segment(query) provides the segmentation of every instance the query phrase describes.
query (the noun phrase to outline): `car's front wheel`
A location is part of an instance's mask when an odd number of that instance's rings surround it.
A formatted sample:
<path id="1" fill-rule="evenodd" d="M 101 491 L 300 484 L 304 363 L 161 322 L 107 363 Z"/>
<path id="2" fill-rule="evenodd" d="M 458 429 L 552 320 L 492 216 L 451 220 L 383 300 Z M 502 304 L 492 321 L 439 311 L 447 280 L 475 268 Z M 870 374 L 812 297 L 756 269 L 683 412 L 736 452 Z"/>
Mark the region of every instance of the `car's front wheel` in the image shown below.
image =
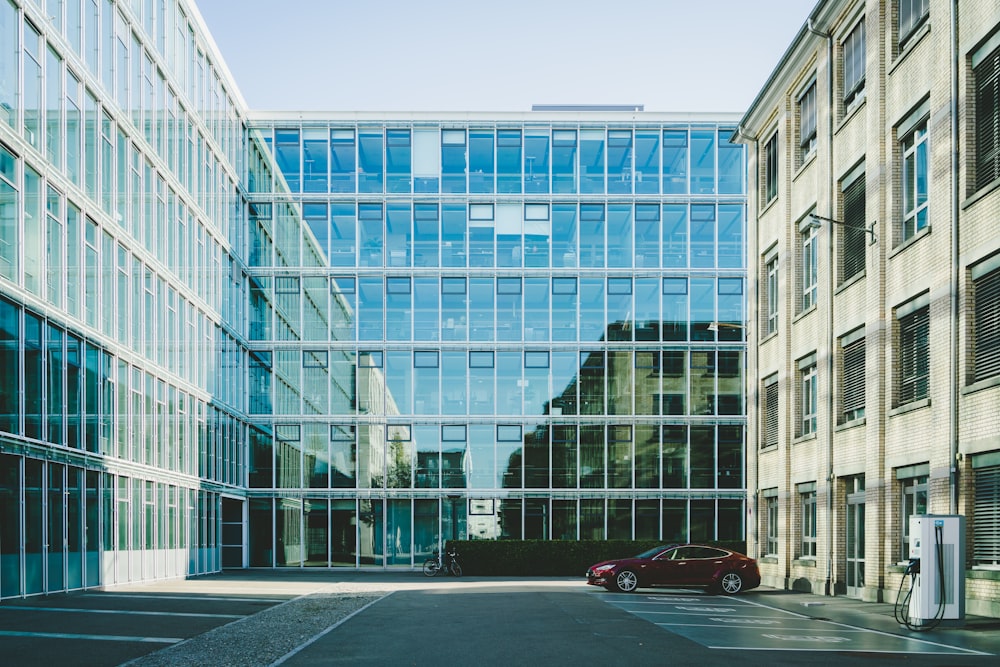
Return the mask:
<path id="1" fill-rule="evenodd" d="M 632 570 L 623 570 L 615 576 L 615 586 L 620 592 L 629 593 L 634 592 L 638 587 L 638 577 Z"/>
<path id="2" fill-rule="evenodd" d="M 739 593 L 743 587 L 742 577 L 738 574 L 734 572 L 726 572 L 719 581 L 718 587 L 720 592 L 727 595 L 733 595 Z"/>

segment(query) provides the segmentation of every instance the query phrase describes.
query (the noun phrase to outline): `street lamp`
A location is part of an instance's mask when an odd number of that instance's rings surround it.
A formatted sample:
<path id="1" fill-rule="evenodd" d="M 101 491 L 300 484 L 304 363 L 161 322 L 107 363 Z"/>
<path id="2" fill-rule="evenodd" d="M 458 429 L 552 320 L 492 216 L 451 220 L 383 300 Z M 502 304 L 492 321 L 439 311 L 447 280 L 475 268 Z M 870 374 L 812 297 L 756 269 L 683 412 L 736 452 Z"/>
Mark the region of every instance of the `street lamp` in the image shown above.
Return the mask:
<path id="1" fill-rule="evenodd" d="M 844 222 L 814 214 L 810 214 L 811 221 L 810 226 L 816 228 L 820 228 L 822 222 L 826 222 L 847 227 L 851 229 L 864 232 L 870 235 L 871 239 L 868 245 L 875 245 L 877 241 L 875 230 L 878 221 L 874 221 L 867 227 L 851 223 Z"/>

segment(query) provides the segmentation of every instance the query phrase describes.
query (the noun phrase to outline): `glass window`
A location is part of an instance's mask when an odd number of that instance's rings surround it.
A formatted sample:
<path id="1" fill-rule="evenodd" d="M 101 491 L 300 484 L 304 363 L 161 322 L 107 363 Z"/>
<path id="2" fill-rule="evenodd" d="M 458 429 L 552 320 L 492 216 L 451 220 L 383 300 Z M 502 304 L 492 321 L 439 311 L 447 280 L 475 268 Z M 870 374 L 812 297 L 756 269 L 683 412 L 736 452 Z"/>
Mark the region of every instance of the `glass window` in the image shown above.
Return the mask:
<path id="1" fill-rule="evenodd" d="M 601 194 L 605 192 L 605 130 L 580 130 L 580 192 L 584 194 Z"/>
<path id="2" fill-rule="evenodd" d="M 859 103 L 864 99 L 865 76 L 866 71 L 865 32 L 865 20 L 863 17 L 844 39 L 842 49 L 843 87 L 843 103 L 845 110 L 849 110 Z"/>
<path id="3" fill-rule="evenodd" d="M 504 193 L 521 193 L 522 157 L 522 139 L 521 130 L 501 130 L 497 130 L 497 151 L 496 155 L 497 187 L 497 192 Z"/>
<path id="4" fill-rule="evenodd" d="M 469 192 L 490 194 L 494 192 L 495 159 L 494 150 L 494 131 L 472 129 L 469 133 Z"/>
<path id="5" fill-rule="evenodd" d="M 897 0 L 898 4 L 898 39 L 899 47 L 902 49 L 907 41 L 926 20 L 929 14 L 929 0 Z"/>
<path id="6" fill-rule="evenodd" d="M 554 129 L 552 133 L 552 193 L 557 194 L 575 194 L 577 190 L 576 179 L 577 135 L 577 130 Z"/>
<path id="7" fill-rule="evenodd" d="M 901 543 L 900 543 L 899 560 L 904 561 L 909 559 L 910 517 L 917 515 L 925 515 L 927 511 L 928 489 L 928 475 L 922 475 L 900 480 L 901 499 L 900 526 Z"/>
<path id="8" fill-rule="evenodd" d="M 817 366 L 813 357 L 807 362 L 800 362 L 798 374 L 799 385 L 798 410 L 800 417 L 796 436 L 803 436 L 815 433 L 817 425 L 818 394 L 817 375 Z"/>
<path id="9" fill-rule="evenodd" d="M 688 130 L 664 130 L 663 135 L 663 194 L 684 194 L 688 192 Z"/>
<path id="10" fill-rule="evenodd" d="M 802 164 L 815 152 L 817 143 L 817 112 L 816 97 L 817 93 L 816 84 L 814 80 L 799 98 L 797 103 L 799 140 L 798 165 Z"/>
<path id="11" fill-rule="evenodd" d="M 764 545 L 764 555 L 771 556 L 778 556 L 779 511 L 778 498 L 776 494 L 774 495 L 766 495 L 764 499 L 765 510 L 763 517 L 765 525 L 763 532 L 765 536 Z"/>
<path id="12" fill-rule="evenodd" d="M 303 172 L 303 192 L 328 193 L 328 183 L 329 149 L 328 136 L 325 129 L 315 128 L 303 128 L 302 150 Z"/>
<path id="13" fill-rule="evenodd" d="M 716 131 L 691 130 L 691 150 L 690 185 L 692 194 L 716 194 Z"/>
<path id="14" fill-rule="evenodd" d="M 764 304 L 763 310 L 766 318 L 761 327 L 762 336 L 767 336 L 777 332 L 779 307 L 778 294 L 779 287 L 778 260 L 777 255 L 766 258 L 764 270 L 765 276 L 763 300 Z"/>
<path id="15" fill-rule="evenodd" d="M 608 137 L 607 157 L 608 163 L 608 194 L 628 194 L 632 193 L 633 169 L 632 165 L 633 155 L 633 135 L 631 130 L 608 130 Z"/>
<path id="16" fill-rule="evenodd" d="M 817 503 L 816 492 L 813 484 L 811 489 L 799 491 L 800 517 L 800 558 L 809 559 L 816 557 L 817 515 Z"/>
<path id="17" fill-rule="evenodd" d="M 818 284 L 818 245 L 817 228 L 809 222 L 800 233 L 800 263 L 801 269 L 799 280 L 801 298 L 798 313 L 813 307 L 816 303 Z"/>
<path id="18" fill-rule="evenodd" d="M 332 129 L 330 133 L 330 193 L 354 193 L 356 189 L 357 168 L 356 163 L 356 142 L 354 129 Z"/>
<path id="19" fill-rule="evenodd" d="M 927 121 L 923 120 L 900 140 L 902 159 L 901 167 L 903 216 L 900 241 L 905 241 L 913 237 L 928 225 L 928 202 L 929 154 Z"/>
<path id="20" fill-rule="evenodd" d="M 769 203 L 777 197 L 778 191 L 778 166 L 779 162 L 778 143 L 778 136 L 776 131 L 765 144 L 763 159 L 763 167 L 761 176 L 762 188 L 762 198 L 765 204 Z"/>

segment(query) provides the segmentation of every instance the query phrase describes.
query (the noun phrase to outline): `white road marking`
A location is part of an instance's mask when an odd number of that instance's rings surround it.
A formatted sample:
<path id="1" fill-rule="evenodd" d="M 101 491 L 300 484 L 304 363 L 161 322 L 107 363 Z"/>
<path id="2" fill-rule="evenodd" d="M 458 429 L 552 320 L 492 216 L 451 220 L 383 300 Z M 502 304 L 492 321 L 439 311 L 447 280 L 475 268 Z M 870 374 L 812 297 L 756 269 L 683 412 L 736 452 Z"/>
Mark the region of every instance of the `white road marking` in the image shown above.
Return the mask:
<path id="1" fill-rule="evenodd" d="M 0 637 L 26 637 L 35 638 L 58 639 L 134 642 L 175 644 L 183 640 L 179 638 L 103 635 L 63 633 L 37 632 L 7 631 L 0 629 Z"/>
<path id="2" fill-rule="evenodd" d="M 277 604 L 290 600 L 292 597 L 272 597 L 268 598 L 252 597 L 205 596 L 199 595 L 161 595 L 139 594 L 105 593 L 92 593 L 82 595 L 85 597 L 140 599 L 165 600 L 212 601 L 241 602 L 269 602 Z"/>
<path id="3" fill-rule="evenodd" d="M 235 619 L 246 617 L 241 614 L 220 614 L 185 612 L 146 611 L 138 610 L 124 610 L 54 607 L 4 605 L 0 607 L 0 612 L 7 609 L 52 612 L 82 613 L 91 614 L 113 614 L 136 615 L 190 617 Z"/>

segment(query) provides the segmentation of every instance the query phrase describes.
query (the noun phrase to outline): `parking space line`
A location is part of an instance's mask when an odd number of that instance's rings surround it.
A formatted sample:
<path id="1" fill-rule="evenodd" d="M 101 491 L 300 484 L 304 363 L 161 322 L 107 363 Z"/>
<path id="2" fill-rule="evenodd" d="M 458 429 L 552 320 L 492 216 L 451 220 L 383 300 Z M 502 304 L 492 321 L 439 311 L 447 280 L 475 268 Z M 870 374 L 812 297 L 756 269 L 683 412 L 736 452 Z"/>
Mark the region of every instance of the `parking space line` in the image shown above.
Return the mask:
<path id="1" fill-rule="evenodd" d="M 721 627 L 717 624 L 678 623 L 671 623 L 657 622 L 653 624 L 663 627 Z M 760 627 L 761 630 L 788 631 L 815 631 L 815 628 L 799 628 L 782 626 L 780 627 L 768 626 L 766 627 Z M 852 632 L 857 633 L 868 632 L 864 629 L 850 629 L 848 630 L 840 630 L 843 632 Z M 741 627 L 747 629 L 752 629 L 750 625 L 738 625 L 735 627 Z"/>
<path id="2" fill-rule="evenodd" d="M 868 628 L 826 620 L 812 619 L 818 623 L 836 626 L 839 628 L 859 629 L 865 632 L 893 638 L 908 641 L 949 649 L 975 655 L 992 655 L 991 653 L 983 652 L 951 645 L 903 635 L 896 634 Z M 758 607 L 775 611 L 785 611 L 759 603 L 743 600 L 742 601 L 748 604 Z M 786 613 L 806 618 L 810 617 L 786 611 Z"/>
<path id="3" fill-rule="evenodd" d="M 255 597 L 204 596 L 200 595 L 161 595 L 139 594 L 111 593 L 89 593 L 81 597 L 140 599 L 167 600 L 208 601 L 243 602 L 271 602 L 277 604 L 290 600 L 297 596 L 263 598 Z"/>
<path id="4" fill-rule="evenodd" d="M 22 637 L 35 638 L 58 639 L 88 640 L 153 643 L 175 644 L 183 640 L 180 638 L 128 636 L 85 634 L 38 632 L 20 631 L 10 631 L 0 630 L 0 637 Z"/>
<path id="5" fill-rule="evenodd" d="M 247 616 L 242 614 L 221 614 L 186 612 L 173 612 L 155 611 L 76 608 L 48 607 L 20 605 L 5 605 L 0 607 L 0 611 L 7 610 L 21 610 L 51 612 L 82 613 L 91 614 L 112 614 L 135 615 L 162 616 L 208 618 L 239 619 Z"/>

